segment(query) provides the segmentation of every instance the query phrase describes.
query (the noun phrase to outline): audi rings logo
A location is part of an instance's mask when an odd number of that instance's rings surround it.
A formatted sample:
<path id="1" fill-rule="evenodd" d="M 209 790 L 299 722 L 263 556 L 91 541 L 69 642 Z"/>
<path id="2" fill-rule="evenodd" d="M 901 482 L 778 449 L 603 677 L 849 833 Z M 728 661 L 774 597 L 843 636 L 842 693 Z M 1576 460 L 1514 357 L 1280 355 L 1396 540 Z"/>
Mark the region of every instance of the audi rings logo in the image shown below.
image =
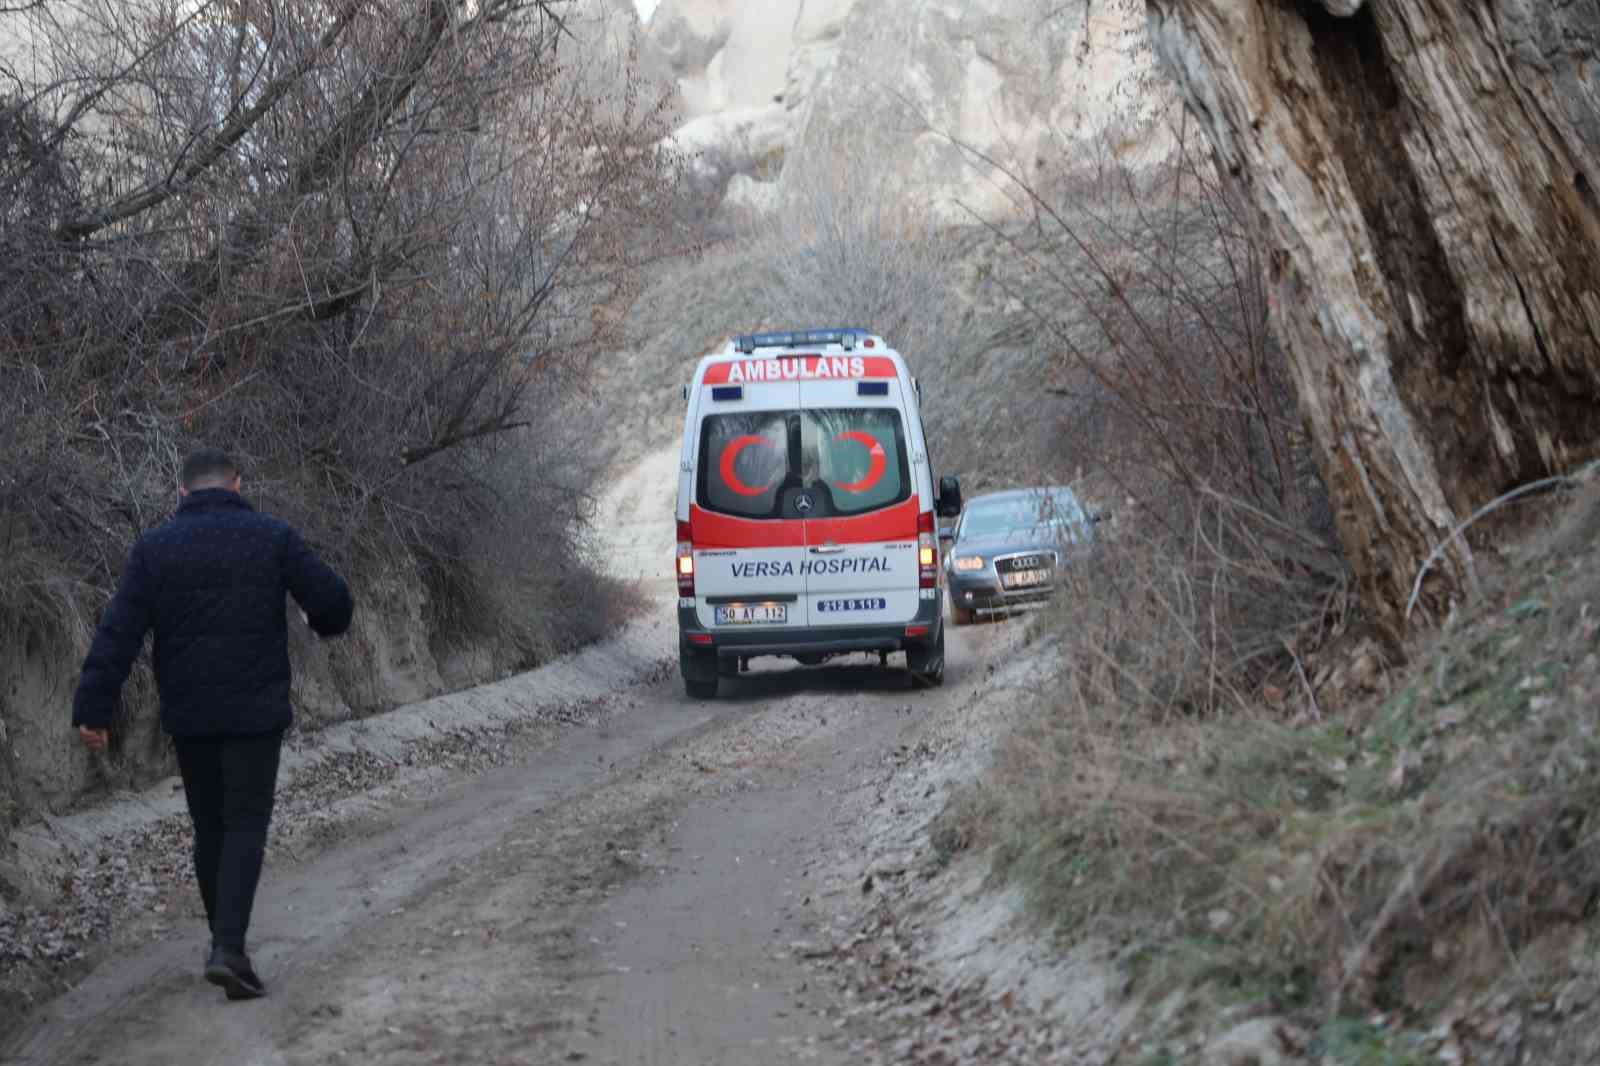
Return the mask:
<path id="1" fill-rule="evenodd" d="M 1037 569 L 1042 565 L 1043 561 L 1042 557 L 1037 555 L 1015 557 L 1012 561 L 1012 567 L 1015 569 Z"/>

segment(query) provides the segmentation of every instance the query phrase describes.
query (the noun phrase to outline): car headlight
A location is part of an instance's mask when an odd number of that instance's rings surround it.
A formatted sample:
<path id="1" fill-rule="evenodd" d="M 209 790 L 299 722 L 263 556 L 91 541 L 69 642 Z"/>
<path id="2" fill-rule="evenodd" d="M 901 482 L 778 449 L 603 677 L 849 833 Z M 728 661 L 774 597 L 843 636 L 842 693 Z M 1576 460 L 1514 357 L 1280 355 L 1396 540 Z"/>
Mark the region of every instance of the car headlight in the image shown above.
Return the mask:
<path id="1" fill-rule="evenodd" d="M 986 565 L 985 560 L 980 556 L 955 556 L 954 561 L 955 570 L 965 572 L 981 571 Z"/>

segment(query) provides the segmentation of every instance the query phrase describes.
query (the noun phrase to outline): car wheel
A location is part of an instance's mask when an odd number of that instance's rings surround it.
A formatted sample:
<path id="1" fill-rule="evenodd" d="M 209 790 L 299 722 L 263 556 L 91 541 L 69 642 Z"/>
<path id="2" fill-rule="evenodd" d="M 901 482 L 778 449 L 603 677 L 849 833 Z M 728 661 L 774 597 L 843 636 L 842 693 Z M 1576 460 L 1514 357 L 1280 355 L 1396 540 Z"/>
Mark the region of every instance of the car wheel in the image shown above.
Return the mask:
<path id="1" fill-rule="evenodd" d="M 793 656 L 801 665 L 814 666 L 819 665 L 824 662 L 825 656 L 819 653 L 804 653 Z"/>
<path id="2" fill-rule="evenodd" d="M 975 620 L 975 609 L 956 607 L 952 606 L 952 620 L 955 626 L 967 626 L 972 624 Z"/>
<path id="3" fill-rule="evenodd" d="M 716 697 L 718 689 L 718 679 L 714 677 L 709 680 L 695 680 L 685 679 L 685 687 L 687 695 L 692 699 L 701 700 L 710 700 Z"/>
<path id="4" fill-rule="evenodd" d="M 933 644 L 918 648 L 907 649 L 907 665 L 914 684 L 920 687 L 939 687 L 944 683 L 945 651 L 944 631 L 942 626 Z"/>
<path id="5" fill-rule="evenodd" d="M 718 671 L 719 663 L 714 653 L 694 650 L 686 646 L 680 646 L 680 673 L 683 678 L 687 694 L 693 699 L 709 699 L 715 697 L 718 687 Z"/>

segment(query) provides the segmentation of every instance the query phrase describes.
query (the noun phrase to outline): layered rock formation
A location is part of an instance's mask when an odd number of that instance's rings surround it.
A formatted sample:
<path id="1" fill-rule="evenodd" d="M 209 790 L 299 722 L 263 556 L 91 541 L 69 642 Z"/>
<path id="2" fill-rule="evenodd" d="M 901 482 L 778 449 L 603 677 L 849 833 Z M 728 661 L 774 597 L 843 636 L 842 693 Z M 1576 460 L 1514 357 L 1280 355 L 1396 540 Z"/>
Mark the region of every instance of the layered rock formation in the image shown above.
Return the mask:
<path id="1" fill-rule="evenodd" d="M 1143 7 L 1135 0 L 663 0 L 648 23 L 648 40 L 667 63 L 681 91 L 684 117 L 679 144 L 711 156 L 747 180 L 734 184 L 735 199 L 747 205 L 770 204 L 796 172 L 827 158 L 837 127 L 848 128 L 912 188 L 939 203 L 993 213 L 1009 207 L 1005 182 L 996 183 L 983 154 L 1028 177 L 1089 140 L 1125 155 L 1162 151 L 1158 122 L 1168 99 L 1145 44 Z"/>
<path id="2" fill-rule="evenodd" d="M 1289 348 L 1303 408 L 1318 445 L 1345 546 L 1372 606 L 1397 623 L 1434 545 L 1454 544 L 1422 600 L 1442 612 L 1458 586 L 1472 581 L 1470 551 L 1449 533 L 1482 505 L 1510 489 L 1600 456 L 1600 110 L 1600 9 L 1596 5 L 1519 0 L 1148 0 L 1157 51 L 1244 197 L 1254 206 L 1269 249 L 1275 321 Z"/>

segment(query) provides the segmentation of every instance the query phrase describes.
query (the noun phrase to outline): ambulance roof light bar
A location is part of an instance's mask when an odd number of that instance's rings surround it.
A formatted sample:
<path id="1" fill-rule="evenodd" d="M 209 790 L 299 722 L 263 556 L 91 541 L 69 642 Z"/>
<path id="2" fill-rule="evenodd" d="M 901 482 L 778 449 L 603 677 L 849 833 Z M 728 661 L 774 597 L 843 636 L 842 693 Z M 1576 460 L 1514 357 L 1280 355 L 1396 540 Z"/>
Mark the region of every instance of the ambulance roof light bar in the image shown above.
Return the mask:
<path id="1" fill-rule="evenodd" d="M 857 327 L 849 328 L 799 330 L 738 335 L 735 342 L 735 350 L 742 354 L 750 354 L 761 348 L 784 347 L 801 347 L 839 344 L 847 351 L 853 351 L 859 341 L 871 335 L 871 330 Z"/>

